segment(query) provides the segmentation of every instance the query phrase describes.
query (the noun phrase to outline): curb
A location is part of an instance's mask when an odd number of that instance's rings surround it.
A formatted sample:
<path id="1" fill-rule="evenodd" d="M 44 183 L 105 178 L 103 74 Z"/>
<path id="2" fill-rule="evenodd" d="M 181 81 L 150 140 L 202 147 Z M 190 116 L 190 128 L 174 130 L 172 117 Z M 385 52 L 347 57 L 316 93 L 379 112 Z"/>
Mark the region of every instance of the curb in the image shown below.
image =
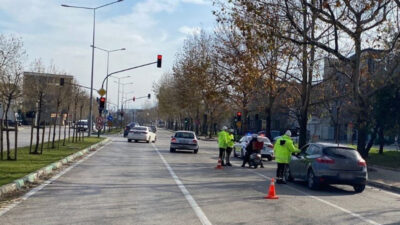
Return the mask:
<path id="1" fill-rule="evenodd" d="M 367 183 L 369 186 L 373 186 L 374 187 L 383 189 L 388 191 L 395 192 L 400 194 L 400 187 L 395 186 L 386 184 L 379 182 L 368 180 Z"/>
<path id="2" fill-rule="evenodd" d="M 71 162 L 77 158 L 82 156 L 85 155 L 91 151 L 93 151 L 109 142 L 110 140 L 111 139 L 107 138 L 106 139 L 96 144 L 90 146 L 82 150 L 64 158 L 60 160 L 42 168 L 23 177 L 14 181 L 12 182 L 14 183 L 6 184 L 0 187 L 0 198 L 7 194 L 15 191 L 20 189 L 25 186 L 29 183 L 32 183 L 38 180 L 40 176 L 45 175 L 51 174 L 53 171 L 68 163 L 69 162 Z"/>

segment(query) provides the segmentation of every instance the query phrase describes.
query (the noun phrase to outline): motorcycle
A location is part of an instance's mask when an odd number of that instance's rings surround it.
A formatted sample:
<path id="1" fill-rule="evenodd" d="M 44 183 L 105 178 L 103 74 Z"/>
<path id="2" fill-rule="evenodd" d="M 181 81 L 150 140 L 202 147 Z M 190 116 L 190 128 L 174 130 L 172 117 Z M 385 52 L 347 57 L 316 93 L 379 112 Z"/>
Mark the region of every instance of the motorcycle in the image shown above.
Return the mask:
<path id="1" fill-rule="evenodd" d="M 259 153 L 252 153 L 249 158 L 250 158 L 249 160 L 249 164 L 250 168 L 252 166 L 256 169 L 257 167 L 261 165 L 262 161 L 262 155 Z"/>

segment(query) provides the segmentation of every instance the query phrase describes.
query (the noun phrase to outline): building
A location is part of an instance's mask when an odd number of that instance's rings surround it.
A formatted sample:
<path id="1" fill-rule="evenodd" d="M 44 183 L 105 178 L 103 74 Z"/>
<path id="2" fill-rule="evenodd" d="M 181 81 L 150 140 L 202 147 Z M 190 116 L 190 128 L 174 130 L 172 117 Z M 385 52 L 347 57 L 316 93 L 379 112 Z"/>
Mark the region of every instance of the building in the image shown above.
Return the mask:
<path id="1" fill-rule="evenodd" d="M 22 111 L 25 115 L 33 111 L 37 111 L 38 97 L 41 92 L 43 95 L 41 121 L 49 122 L 52 114 L 54 115 L 56 112 L 56 99 L 60 94 L 64 98 L 72 95 L 72 90 L 73 76 L 69 75 L 63 75 L 44 73 L 28 72 L 24 72 L 23 82 L 23 86 Z M 65 112 L 65 107 L 63 105 L 59 107 L 58 114 Z M 26 115 L 23 119 L 28 123 L 32 122 L 32 118 L 26 118 Z"/>

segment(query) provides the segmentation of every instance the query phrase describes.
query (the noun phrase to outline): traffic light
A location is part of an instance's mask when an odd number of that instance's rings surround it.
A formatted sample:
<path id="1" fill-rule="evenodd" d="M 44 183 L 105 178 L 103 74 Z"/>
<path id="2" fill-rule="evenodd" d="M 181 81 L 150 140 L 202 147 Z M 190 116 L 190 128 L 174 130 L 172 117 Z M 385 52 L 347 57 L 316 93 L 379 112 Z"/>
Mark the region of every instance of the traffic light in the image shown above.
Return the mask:
<path id="1" fill-rule="evenodd" d="M 134 103 L 136 99 L 136 98 L 137 97 L 133 97 L 132 99 Z"/>
<path id="2" fill-rule="evenodd" d="M 147 95 L 148 99 L 152 98 L 151 97 L 151 94 L 150 93 Z"/>
<path id="3" fill-rule="evenodd" d="M 105 106 L 106 98 L 105 97 L 101 97 L 99 100 L 99 110 L 103 110 Z"/>
<path id="4" fill-rule="evenodd" d="M 186 125 L 189 121 L 188 117 L 187 119 L 186 117 L 184 121 L 185 123 Z"/>
<path id="5" fill-rule="evenodd" d="M 157 67 L 160 68 L 161 68 L 162 62 L 162 55 L 158 55 L 157 58 Z"/>
<path id="6" fill-rule="evenodd" d="M 240 121 L 241 121 L 242 112 L 241 114 L 241 112 L 237 112 L 237 120 Z"/>

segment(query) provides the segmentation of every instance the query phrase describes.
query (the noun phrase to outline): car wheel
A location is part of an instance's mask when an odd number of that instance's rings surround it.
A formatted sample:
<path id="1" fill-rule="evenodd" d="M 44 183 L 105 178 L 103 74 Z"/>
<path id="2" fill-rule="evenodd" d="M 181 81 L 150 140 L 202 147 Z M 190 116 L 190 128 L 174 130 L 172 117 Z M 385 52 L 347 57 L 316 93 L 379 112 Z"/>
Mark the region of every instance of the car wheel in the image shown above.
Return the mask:
<path id="1" fill-rule="evenodd" d="M 353 185 L 353 187 L 356 193 L 360 193 L 364 191 L 365 187 L 365 184 L 360 184 L 356 185 Z"/>
<path id="2" fill-rule="evenodd" d="M 135 140 L 133 141 L 137 143 L 138 141 L 139 140 Z"/>
<path id="3" fill-rule="evenodd" d="M 268 161 L 271 161 L 272 159 L 272 157 L 268 155 L 267 157 Z"/>
<path id="4" fill-rule="evenodd" d="M 313 171 L 311 170 L 313 169 L 310 169 L 307 176 L 307 184 L 308 188 L 315 190 L 319 188 L 319 183 Z"/>
<path id="5" fill-rule="evenodd" d="M 170 152 L 172 153 L 176 151 L 174 148 L 170 148 Z"/>
<path id="6" fill-rule="evenodd" d="M 288 166 L 285 171 L 285 180 L 290 182 L 294 180 L 294 179 L 290 171 L 290 169 Z"/>
<path id="7" fill-rule="evenodd" d="M 145 142 L 150 143 L 150 138 Z"/>
<path id="8" fill-rule="evenodd" d="M 194 154 L 197 154 L 198 153 L 198 149 L 196 149 L 195 151 L 194 149 Z"/>
<path id="9" fill-rule="evenodd" d="M 128 138 L 128 142 L 131 142 L 133 140 L 129 139 Z"/>

